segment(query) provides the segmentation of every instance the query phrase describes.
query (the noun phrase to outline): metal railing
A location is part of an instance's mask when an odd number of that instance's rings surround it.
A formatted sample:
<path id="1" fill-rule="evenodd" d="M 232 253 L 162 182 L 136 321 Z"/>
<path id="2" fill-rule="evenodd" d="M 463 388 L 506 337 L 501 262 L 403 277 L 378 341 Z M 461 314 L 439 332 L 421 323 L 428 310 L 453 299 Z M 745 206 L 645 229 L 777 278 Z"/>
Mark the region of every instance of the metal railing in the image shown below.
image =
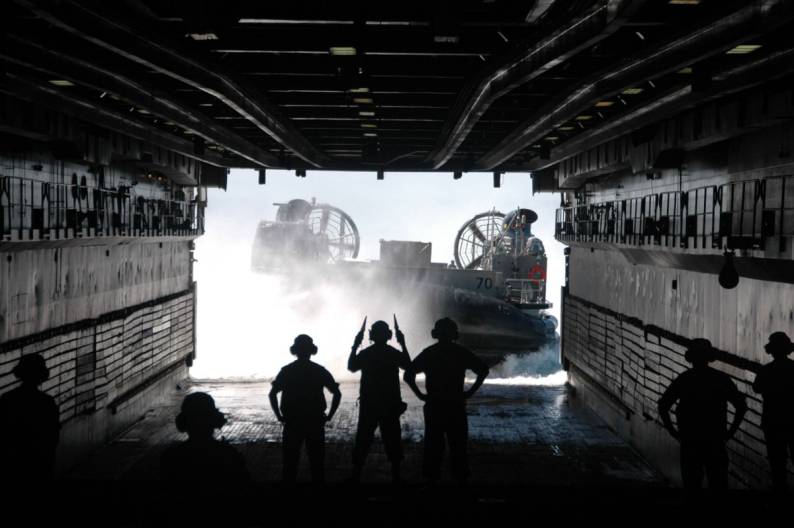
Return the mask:
<path id="1" fill-rule="evenodd" d="M 595 242 L 643 246 L 654 246 L 705 249 L 762 249 L 769 237 L 779 237 L 780 251 L 785 250 L 786 237 L 794 236 L 794 175 L 732 182 L 716 186 L 707 186 L 680 192 L 664 192 L 633 198 L 558 209 L 556 213 L 555 238 L 563 242 Z"/>
<path id="2" fill-rule="evenodd" d="M 505 300 L 510 303 L 521 305 L 544 305 L 548 304 L 545 298 L 546 283 L 545 279 L 519 279 L 511 278 L 505 280 Z"/>
<path id="3" fill-rule="evenodd" d="M 98 188 L 84 185 L 52 183 L 16 177 L 0 176 L 0 241 L 19 241 L 52 240 L 86 237 L 128 236 L 133 237 L 200 236 L 204 230 L 204 204 L 188 198 L 183 190 L 171 191 L 158 198 L 137 194 L 133 187 L 121 186 L 115 189 Z"/>

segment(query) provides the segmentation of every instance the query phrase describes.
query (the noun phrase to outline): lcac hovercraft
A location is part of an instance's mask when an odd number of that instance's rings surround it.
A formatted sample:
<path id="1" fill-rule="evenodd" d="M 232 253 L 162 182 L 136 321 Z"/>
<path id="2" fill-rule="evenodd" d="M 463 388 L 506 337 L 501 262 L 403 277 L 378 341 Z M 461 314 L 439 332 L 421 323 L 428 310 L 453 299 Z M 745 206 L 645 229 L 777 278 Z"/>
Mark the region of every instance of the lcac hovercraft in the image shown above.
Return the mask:
<path id="1" fill-rule="evenodd" d="M 537 215 L 529 209 L 517 209 L 507 214 L 491 211 L 476 215 L 463 224 L 455 240 L 455 261 L 449 264 L 432 262 L 432 244 L 425 242 L 380 240 L 380 260 L 367 262 L 356 261 L 361 241 L 356 225 L 347 213 L 329 204 L 294 200 L 278 205 L 275 222 L 263 221 L 258 225 L 252 252 L 252 268 L 255 272 L 287 275 L 291 287 L 308 291 L 329 285 L 339 288 L 361 313 L 373 313 L 383 309 L 384 303 L 406 313 L 404 327 L 419 327 L 441 317 L 451 317 L 459 324 L 461 342 L 490 364 L 496 364 L 509 354 L 531 352 L 556 339 L 556 320 L 545 311 L 552 306 L 546 299 L 546 257 L 542 242 L 531 234 L 531 224 L 537 220 Z"/>

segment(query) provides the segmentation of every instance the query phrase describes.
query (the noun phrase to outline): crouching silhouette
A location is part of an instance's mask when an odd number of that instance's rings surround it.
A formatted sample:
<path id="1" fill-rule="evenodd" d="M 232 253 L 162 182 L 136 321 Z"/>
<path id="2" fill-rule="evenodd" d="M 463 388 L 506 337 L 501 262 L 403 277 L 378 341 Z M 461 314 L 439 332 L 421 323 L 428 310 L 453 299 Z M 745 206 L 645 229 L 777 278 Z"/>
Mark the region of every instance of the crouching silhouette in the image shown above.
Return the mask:
<path id="1" fill-rule="evenodd" d="M 243 458 L 238 451 L 225 441 L 214 438 L 214 431 L 221 428 L 226 422 L 224 415 L 216 408 L 214 400 L 208 393 L 198 392 L 188 395 L 184 398 L 181 409 L 175 420 L 177 429 L 188 434 L 188 440 L 173 445 L 166 449 L 161 458 L 161 472 L 164 479 L 172 481 L 181 481 L 193 484 L 209 484 L 221 486 L 248 481 L 248 475 Z"/>

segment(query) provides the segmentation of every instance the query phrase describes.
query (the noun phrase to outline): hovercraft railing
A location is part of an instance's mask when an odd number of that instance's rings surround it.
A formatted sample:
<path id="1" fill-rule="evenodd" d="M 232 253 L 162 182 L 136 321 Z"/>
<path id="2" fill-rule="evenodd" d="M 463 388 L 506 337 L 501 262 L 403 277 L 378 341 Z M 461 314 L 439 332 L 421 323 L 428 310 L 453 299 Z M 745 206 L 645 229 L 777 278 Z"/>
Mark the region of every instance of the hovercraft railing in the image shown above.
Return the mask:
<path id="1" fill-rule="evenodd" d="M 550 307 L 551 305 L 546 299 L 546 283 L 545 279 L 527 279 L 509 278 L 504 280 L 505 294 L 505 299 L 508 303 L 520 306 L 531 306 L 541 308 Z"/>

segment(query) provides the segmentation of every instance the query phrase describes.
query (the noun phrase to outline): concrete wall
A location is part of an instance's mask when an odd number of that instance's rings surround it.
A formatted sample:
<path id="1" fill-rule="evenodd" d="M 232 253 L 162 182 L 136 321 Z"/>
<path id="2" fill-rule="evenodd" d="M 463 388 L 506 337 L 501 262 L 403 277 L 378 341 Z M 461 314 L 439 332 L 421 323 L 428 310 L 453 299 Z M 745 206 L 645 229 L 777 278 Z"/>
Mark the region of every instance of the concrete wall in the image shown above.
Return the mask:
<path id="1" fill-rule="evenodd" d="M 194 294 L 192 288 L 170 296 L 105 314 L 97 319 L 84 320 L 45 332 L 0 344 L 0 393 L 13 389 L 20 382 L 10 373 L 22 355 L 38 353 L 44 357 L 51 372 L 50 378 L 41 389 L 56 398 L 63 428 L 58 458 L 59 466 L 64 468 L 102 442 L 107 441 L 157 403 L 165 391 L 171 390 L 187 373 L 187 365 L 194 355 Z"/>
<path id="2" fill-rule="evenodd" d="M 191 280 L 191 255 L 189 242 L 159 242 L 150 239 L 151 243 L 133 243 L 122 245 L 107 245 L 98 240 L 95 246 L 80 246 L 12 252 L 0 252 L 0 342 L 20 337 L 85 319 L 96 318 L 103 314 L 169 295 L 189 288 Z"/>
<path id="3" fill-rule="evenodd" d="M 784 331 L 794 334 L 794 285 L 785 283 L 742 278 L 736 288 L 729 290 L 719 287 L 717 274 L 689 271 L 678 268 L 634 264 L 619 251 L 580 247 L 571 247 L 569 292 L 573 295 L 617 312 L 626 314 L 679 335 L 687 337 L 705 337 L 720 349 L 760 363 L 768 361 L 762 348 L 767 338 L 773 331 Z M 757 261 L 757 266 L 765 266 L 762 259 L 748 259 Z M 794 262 L 790 266 L 794 274 Z"/>
<path id="4" fill-rule="evenodd" d="M 63 428 L 57 458 L 61 472 L 101 443 L 111 439 L 153 407 L 184 378 L 195 351 L 195 292 L 192 276 L 192 237 L 135 236 L 128 228 L 111 237 L 94 237 L 86 230 L 70 232 L 66 237 L 0 241 L 0 394 L 19 385 L 11 370 L 24 354 L 41 353 L 52 373 L 42 389 L 56 399 Z M 106 158 L 106 166 L 56 160 L 47 150 L 0 156 L 0 176 L 55 184 L 66 184 L 70 194 L 72 173 L 85 178 L 87 187 L 108 190 L 123 186 L 135 186 L 136 196 L 165 201 L 176 187 L 159 177 L 152 177 L 130 163 Z M 32 205 L 40 203 L 41 196 L 9 196 L 8 192 L 0 198 L 5 206 L 16 203 L 24 224 L 29 220 Z M 41 185 L 27 187 L 41 192 Z"/>
<path id="5" fill-rule="evenodd" d="M 718 286 L 716 275 L 673 268 L 634 264 L 619 251 L 572 247 L 570 257 L 570 281 L 563 308 L 563 355 L 571 363 L 571 382 L 588 403 L 674 482 L 680 482 L 677 445 L 663 428 L 656 409 L 659 398 L 672 379 L 688 367 L 683 355 L 687 339 L 706 336 L 722 353 L 713 366 L 728 373 L 748 399 L 749 410 L 741 430 L 729 444 L 732 482 L 737 487 L 764 488 L 770 483 L 760 423 L 761 400 L 751 390 L 755 370 L 770 359 L 762 349 L 770 332 L 782 330 L 794 335 L 794 285 L 742 278 L 737 288 L 728 291 Z"/>

